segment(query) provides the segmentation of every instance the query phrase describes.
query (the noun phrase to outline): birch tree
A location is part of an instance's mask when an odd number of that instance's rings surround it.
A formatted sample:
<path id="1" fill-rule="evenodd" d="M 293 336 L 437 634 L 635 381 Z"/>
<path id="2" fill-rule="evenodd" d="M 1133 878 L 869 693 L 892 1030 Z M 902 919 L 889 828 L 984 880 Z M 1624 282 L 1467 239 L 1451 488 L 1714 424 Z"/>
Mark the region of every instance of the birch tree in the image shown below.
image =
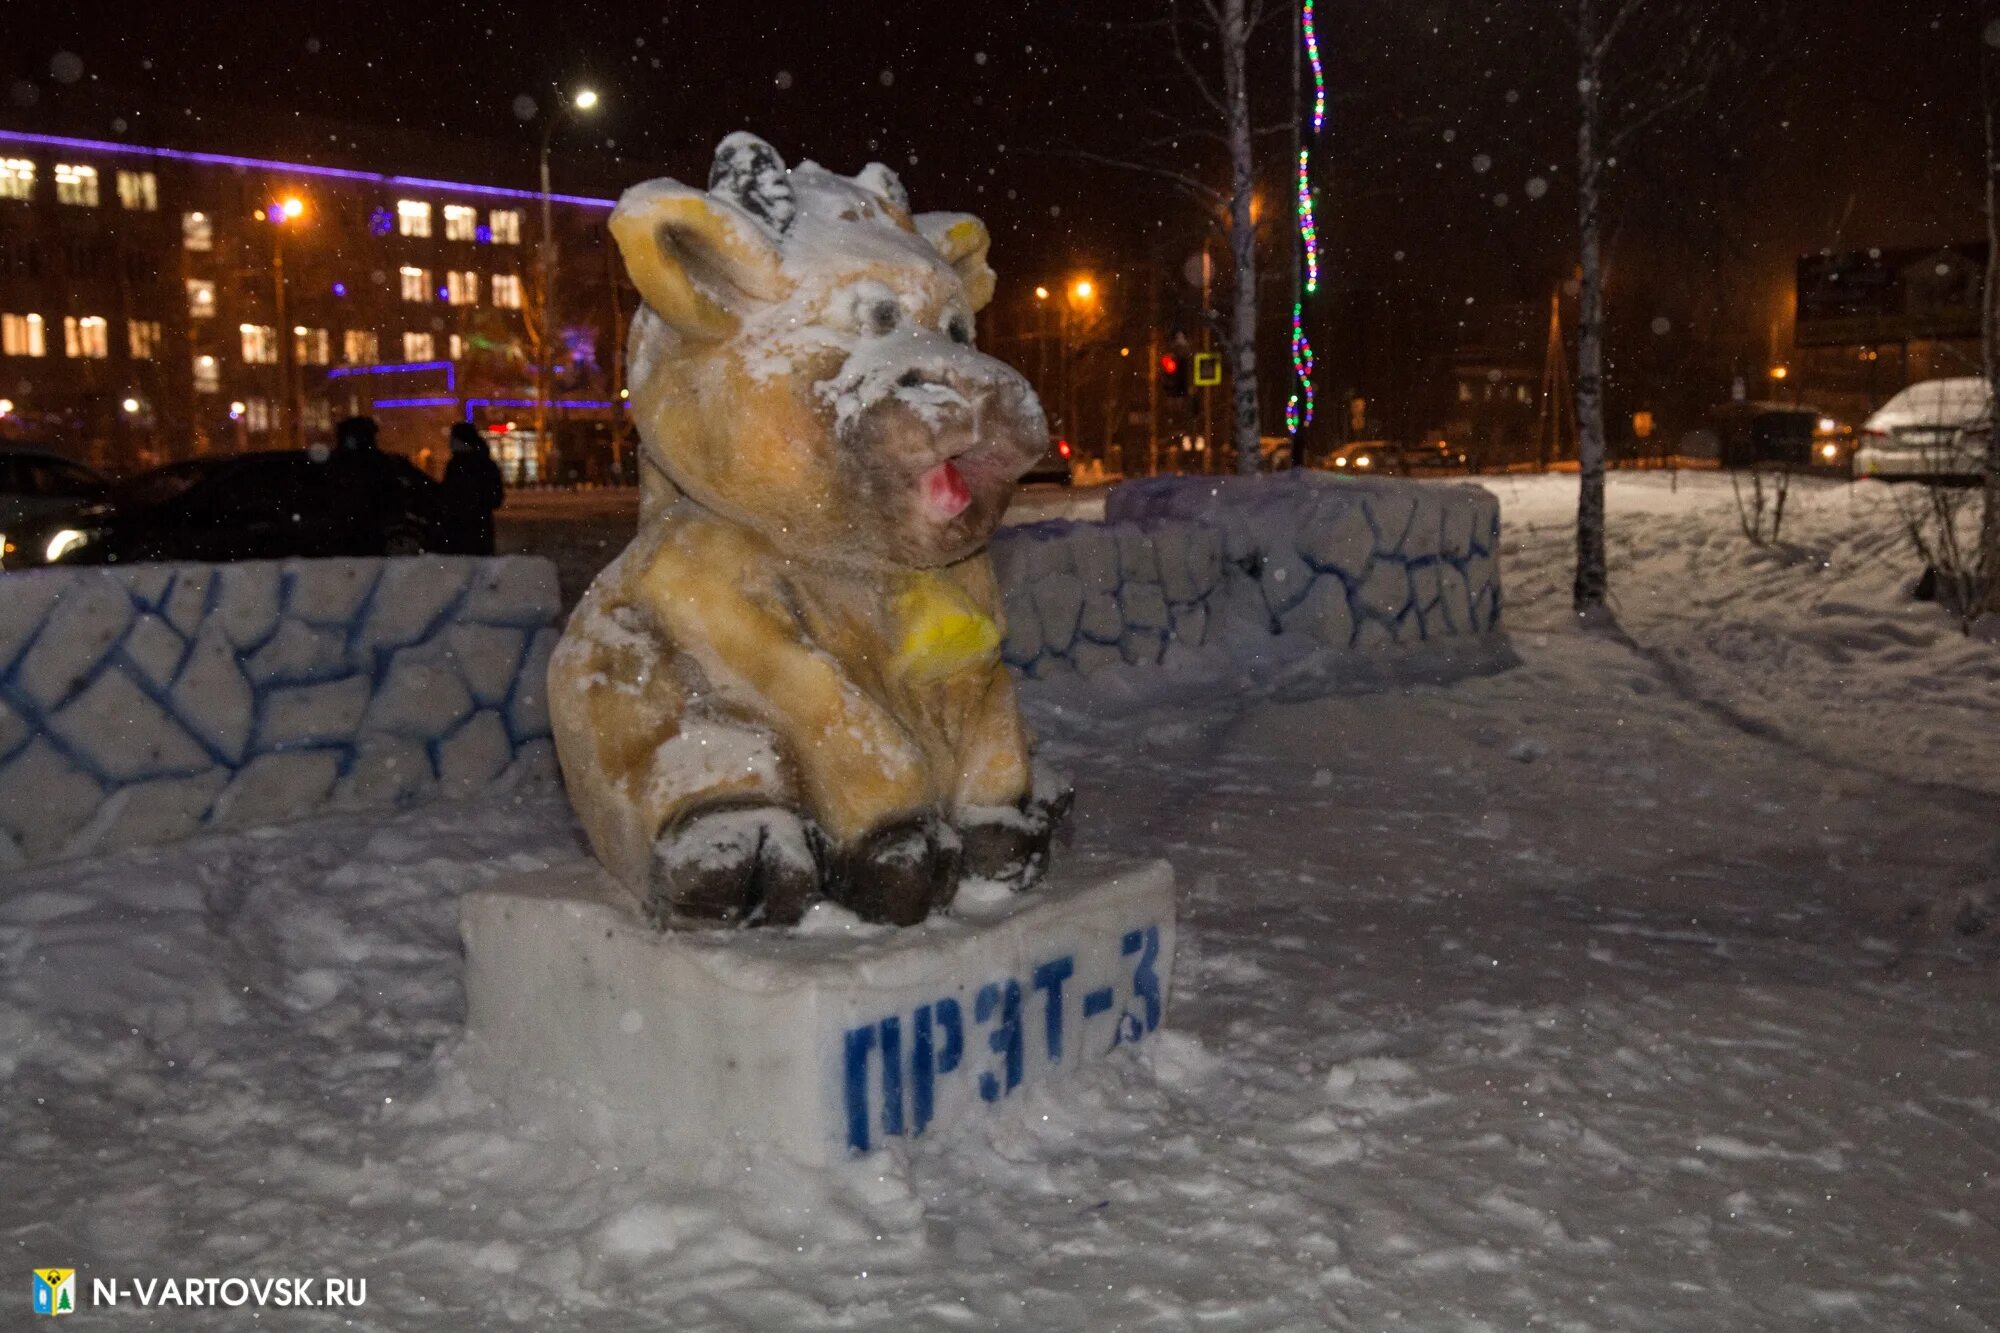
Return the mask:
<path id="1" fill-rule="evenodd" d="M 1577 168 L 1578 284 L 1576 410 L 1580 477 L 1573 607 L 1586 621 L 1608 616 L 1605 497 L 1606 426 L 1604 408 L 1606 349 L 1604 197 L 1608 174 L 1632 142 L 1703 102 L 1714 104 L 1732 81 L 1740 88 L 1754 64 L 1771 56 L 1756 43 L 1778 31 L 1772 20 L 1780 5 L 1757 12 L 1735 0 L 1568 0 L 1573 6 L 1577 62 Z"/>

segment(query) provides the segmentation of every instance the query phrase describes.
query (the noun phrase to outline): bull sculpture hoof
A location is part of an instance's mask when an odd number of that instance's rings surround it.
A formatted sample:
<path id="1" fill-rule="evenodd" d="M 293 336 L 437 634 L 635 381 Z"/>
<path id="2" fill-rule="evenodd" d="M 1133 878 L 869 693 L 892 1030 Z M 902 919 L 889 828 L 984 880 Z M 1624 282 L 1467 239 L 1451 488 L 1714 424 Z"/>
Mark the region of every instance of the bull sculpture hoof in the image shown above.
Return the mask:
<path id="1" fill-rule="evenodd" d="M 655 874 L 645 904 L 648 917 L 661 927 L 682 922 L 724 925 L 788 925 L 797 923 L 820 890 L 823 839 L 816 827 L 795 811 L 775 806 L 723 806 L 694 810 L 658 842 Z"/>
<path id="2" fill-rule="evenodd" d="M 947 903 L 957 887 L 963 845 L 956 831 L 932 812 L 890 822 L 857 840 L 853 846 L 838 857 L 827 887 L 830 898 L 866 921 L 903 926 L 921 923 L 933 909 Z"/>
<path id="3" fill-rule="evenodd" d="M 1074 789 L 1064 786 L 1052 792 L 1035 791 L 1017 805 L 965 811 L 959 828 L 964 845 L 963 874 L 967 877 L 994 881 L 1022 893 L 1036 886 L 1047 872 L 1053 842 L 1073 803 Z"/>

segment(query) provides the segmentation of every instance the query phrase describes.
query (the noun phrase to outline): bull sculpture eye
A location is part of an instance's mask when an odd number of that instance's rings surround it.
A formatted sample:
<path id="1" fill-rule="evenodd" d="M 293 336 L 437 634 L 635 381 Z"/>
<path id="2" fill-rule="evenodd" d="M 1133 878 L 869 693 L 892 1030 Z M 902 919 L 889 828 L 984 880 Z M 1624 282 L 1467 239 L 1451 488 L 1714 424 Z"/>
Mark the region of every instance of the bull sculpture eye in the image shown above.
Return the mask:
<path id="1" fill-rule="evenodd" d="M 867 320 L 869 331 L 876 336 L 886 335 L 894 330 L 900 317 L 900 307 L 894 300 L 872 302 L 867 311 Z"/>
<path id="2" fill-rule="evenodd" d="M 972 341 L 972 331 L 970 322 L 964 315 L 953 315 L 948 322 L 946 330 L 951 340 L 962 345 L 970 345 Z"/>

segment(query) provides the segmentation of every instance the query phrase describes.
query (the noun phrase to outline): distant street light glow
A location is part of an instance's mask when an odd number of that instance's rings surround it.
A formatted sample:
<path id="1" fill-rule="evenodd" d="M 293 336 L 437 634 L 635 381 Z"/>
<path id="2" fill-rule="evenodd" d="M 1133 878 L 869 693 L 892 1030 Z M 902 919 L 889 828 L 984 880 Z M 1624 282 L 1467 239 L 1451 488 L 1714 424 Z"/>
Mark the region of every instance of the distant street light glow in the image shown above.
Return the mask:
<path id="1" fill-rule="evenodd" d="M 288 219 L 296 219 L 302 216 L 305 207 L 303 200 L 296 196 L 289 196 L 283 200 L 281 205 L 283 216 Z"/>
<path id="2" fill-rule="evenodd" d="M 1037 286 L 1034 290 L 1037 300 L 1046 300 L 1049 295 L 1049 290 L 1044 286 Z"/>
<path id="3" fill-rule="evenodd" d="M 11 399 L 0 399 L 0 417 L 4 417 L 12 414 L 14 409 L 14 405 Z"/>
<path id="4" fill-rule="evenodd" d="M 1086 302 L 1092 299 L 1095 293 L 1094 283 L 1089 278 L 1081 278 L 1074 282 L 1071 289 L 1072 299 L 1078 302 Z"/>
<path id="5" fill-rule="evenodd" d="M 573 98 L 573 104 L 578 110 L 587 111 L 596 106 L 599 100 L 599 95 L 592 89 L 582 89 L 577 92 Z"/>
<path id="6" fill-rule="evenodd" d="M 137 414 L 141 406 L 140 401 L 134 397 L 128 397 L 123 400 L 122 405 L 123 410 L 128 414 Z"/>

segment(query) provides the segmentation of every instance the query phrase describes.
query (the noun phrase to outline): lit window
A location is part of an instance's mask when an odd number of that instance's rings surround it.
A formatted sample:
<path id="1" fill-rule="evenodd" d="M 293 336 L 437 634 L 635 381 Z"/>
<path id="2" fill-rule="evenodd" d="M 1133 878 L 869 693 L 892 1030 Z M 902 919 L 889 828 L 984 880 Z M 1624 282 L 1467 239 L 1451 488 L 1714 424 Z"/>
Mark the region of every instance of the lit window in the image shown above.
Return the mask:
<path id="1" fill-rule="evenodd" d="M 400 269 L 402 299 L 407 302 L 424 303 L 431 299 L 431 281 L 429 271 L 420 267 L 404 266 Z"/>
<path id="2" fill-rule="evenodd" d="M 219 367 L 216 357 L 204 355 L 193 358 L 193 386 L 195 391 L 201 393 L 215 393 L 219 391 Z"/>
<path id="3" fill-rule="evenodd" d="M 517 210 L 496 210 L 489 212 L 489 225 L 493 244 L 520 244 L 522 213 Z"/>
<path id="4" fill-rule="evenodd" d="M 200 279 L 189 279 L 186 283 L 190 318 L 206 318 L 214 315 L 217 309 L 216 286 L 213 281 Z"/>
<path id="5" fill-rule="evenodd" d="M 162 324 L 157 320 L 133 320 L 128 322 L 128 345 L 131 358 L 135 360 L 151 360 L 156 359 L 162 340 Z"/>
<path id="6" fill-rule="evenodd" d="M 521 280 L 518 275 L 506 274 L 494 274 L 491 279 L 491 303 L 498 307 L 510 309 L 521 309 L 523 304 Z"/>
<path id="7" fill-rule="evenodd" d="M 276 364 L 279 358 L 279 345 L 276 331 L 273 327 L 246 323 L 240 325 L 242 358 L 246 364 Z"/>
<path id="8" fill-rule="evenodd" d="M 103 359 L 109 356 L 108 322 L 104 317 L 88 316 L 84 317 L 65 317 L 65 355 L 77 359 Z"/>
<path id="9" fill-rule="evenodd" d="M 265 433 L 271 429 L 273 417 L 271 400 L 260 397 L 252 397 L 245 400 L 243 418 L 246 429 L 253 433 Z"/>
<path id="10" fill-rule="evenodd" d="M 447 291 L 449 304 L 456 306 L 477 305 L 479 297 L 479 275 L 472 271 L 447 271 Z"/>
<path id="11" fill-rule="evenodd" d="M 0 159 L 0 199 L 32 200 L 36 174 L 36 166 L 32 160 L 20 159 Z"/>
<path id="12" fill-rule="evenodd" d="M 54 170 L 58 203 L 95 208 L 99 202 L 99 181 L 95 167 L 69 164 L 57 164 Z"/>
<path id="13" fill-rule="evenodd" d="M 435 359 L 435 336 L 428 332 L 405 332 L 403 336 L 403 348 L 405 362 L 421 362 Z"/>
<path id="14" fill-rule="evenodd" d="M 399 234 L 405 237 L 429 238 L 432 234 L 431 207 L 427 202 L 410 200 L 398 200 L 396 208 Z"/>
<path id="15" fill-rule="evenodd" d="M 316 399 L 306 403 L 304 416 L 306 427 L 318 430 L 331 430 L 333 423 L 331 404 L 324 400 Z"/>
<path id="16" fill-rule="evenodd" d="M 46 355 L 45 327 L 43 317 L 37 314 L 10 314 L 0 315 L 0 351 L 11 357 L 27 357 L 38 358 Z"/>
<path id="17" fill-rule="evenodd" d="M 476 240 L 478 228 L 478 214 L 476 209 L 462 205 L 446 205 L 443 209 L 445 240 L 468 241 Z"/>
<path id="18" fill-rule="evenodd" d="M 379 344 L 378 335 L 372 331 L 350 329 L 345 332 L 343 343 L 344 360 L 350 365 L 373 364 L 379 360 Z"/>
<path id="19" fill-rule="evenodd" d="M 1457 395 L 1459 402 L 1468 403 L 1474 400 L 1472 387 L 1468 382 L 1460 381 L 1457 386 Z"/>
<path id="20" fill-rule="evenodd" d="M 117 189 L 121 205 L 129 211 L 157 211 L 157 180 L 154 172 L 121 170 L 117 174 Z"/>
<path id="21" fill-rule="evenodd" d="M 465 349 L 465 340 L 461 335 L 455 333 L 448 335 L 447 352 L 447 359 L 455 363 L 463 360 Z"/>
<path id="22" fill-rule="evenodd" d="M 204 212 L 188 212 L 183 216 L 183 244 L 185 249 L 191 251 L 210 251 L 213 247 L 213 220 Z"/>
<path id="23" fill-rule="evenodd" d="M 310 328 L 303 326 L 293 328 L 296 363 L 304 365 L 327 365 L 330 360 L 330 332 L 323 328 Z"/>

